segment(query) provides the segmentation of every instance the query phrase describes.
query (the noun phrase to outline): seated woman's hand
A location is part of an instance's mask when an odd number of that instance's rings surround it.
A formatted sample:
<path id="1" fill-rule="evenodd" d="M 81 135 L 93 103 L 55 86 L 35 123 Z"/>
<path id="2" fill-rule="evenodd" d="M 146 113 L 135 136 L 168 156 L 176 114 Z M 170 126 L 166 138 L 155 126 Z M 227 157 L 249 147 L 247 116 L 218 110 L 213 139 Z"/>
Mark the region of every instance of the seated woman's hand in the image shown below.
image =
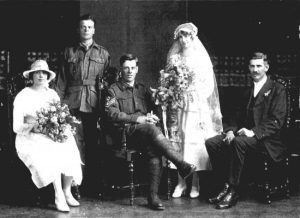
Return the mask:
<path id="1" fill-rule="evenodd" d="M 26 115 L 24 118 L 24 123 L 30 125 L 27 127 L 31 128 L 31 131 L 36 133 L 41 131 L 38 130 L 38 125 L 37 118 L 33 116 L 29 115 Z"/>
<path id="2" fill-rule="evenodd" d="M 24 123 L 31 124 L 36 124 L 37 122 L 37 118 L 33 116 L 29 115 L 26 115 L 24 118 Z"/>
<path id="3" fill-rule="evenodd" d="M 38 123 L 34 123 L 36 124 L 33 124 L 33 127 L 31 131 L 35 133 L 40 133 L 41 132 L 39 128 L 37 127 L 39 126 Z"/>

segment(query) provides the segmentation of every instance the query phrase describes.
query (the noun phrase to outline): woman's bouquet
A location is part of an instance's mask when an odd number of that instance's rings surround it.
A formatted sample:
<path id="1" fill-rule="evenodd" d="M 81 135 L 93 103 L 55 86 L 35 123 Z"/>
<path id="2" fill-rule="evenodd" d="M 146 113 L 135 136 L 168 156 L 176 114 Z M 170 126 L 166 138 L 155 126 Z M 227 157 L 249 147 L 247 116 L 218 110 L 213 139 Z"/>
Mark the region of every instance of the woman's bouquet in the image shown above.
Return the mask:
<path id="1" fill-rule="evenodd" d="M 179 136 L 178 127 L 178 109 L 183 108 L 183 104 L 185 96 L 185 93 L 188 89 L 194 82 L 194 73 L 182 60 L 179 55 L 173 55 L 171 63 L 173 64 L 168 64 L 165 69 L 161 70 L 160 73 L 159 85 L 157 89 L 151 89 L 156 105 L 160 105 L 163 110 L 163 122 L 165 134 L 167 138 L 169 138 L 175 150 L 181 152 L 181 140 Z"/>
<path id="2" fill-rule="evenodd" d="M 175 64 L 170 65 L 166 67 L 167 68 L 160 71 L 159 87 L 156 89 L 152 89 L 152 90 L 156 105 L 160 105 L 164 107 L 169 107 L 173 109 L 177 109 L 183 106 L 184 93 L 193 82 L 194 80 L 194 74 L 192 70 L 182 63 L 178 64 L 175 61 Z"/>
<path id="3" fill-rule="evenodd" d="M 36 131 L 46 135 L 52 139 L 53 141 L 63 143 L 68 137 L 65 130 L 69 129 L 74 135 L 76 132 L 76 127 L 73 125 L 81 122 L 75 118 L 75 117 L 71 115 L 68 106 L 65 104 L 63 104 L 58 101 L 54 101 L 50 103 L 48 108 L 43 108 L 35 114 L 37 114 L 37 119 L 38 125 L 36 129 Z"/>

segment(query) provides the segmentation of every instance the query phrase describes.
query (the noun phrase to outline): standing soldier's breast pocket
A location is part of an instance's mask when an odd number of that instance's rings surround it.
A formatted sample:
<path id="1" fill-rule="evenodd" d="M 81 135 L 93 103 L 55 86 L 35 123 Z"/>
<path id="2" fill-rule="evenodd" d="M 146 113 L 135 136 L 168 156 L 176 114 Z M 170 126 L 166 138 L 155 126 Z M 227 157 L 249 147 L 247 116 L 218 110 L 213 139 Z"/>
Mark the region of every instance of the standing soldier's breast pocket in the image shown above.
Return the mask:
<path id="1" fill-rule="evenodd" d="M 104 68 L 105 61 L 104 59 L 100 57 L 90 56 L 89 61 L 90 59 L 90 64 L 89 71 L 90 75 L 102 77 Z"/>

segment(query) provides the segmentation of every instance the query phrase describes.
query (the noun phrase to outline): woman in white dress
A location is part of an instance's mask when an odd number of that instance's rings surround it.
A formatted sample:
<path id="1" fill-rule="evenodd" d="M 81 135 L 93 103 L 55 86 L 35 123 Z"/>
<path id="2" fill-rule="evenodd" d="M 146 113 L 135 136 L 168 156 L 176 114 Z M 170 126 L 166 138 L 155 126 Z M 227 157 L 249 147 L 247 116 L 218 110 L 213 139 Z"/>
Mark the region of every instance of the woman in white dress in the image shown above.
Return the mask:
<path id="1" fill-rule="evenodd" d="M 55 205 L 58 211 L 69 212 L 70 210 L 69 206 L 79 206 L 79 202 L 75 200 L 71 193 L 71 184 L 74 179 L 77 185 L 81 183 L 82 177 L 81 164 L 82 164 L 76 143 L 71 131 L 67 132 L 68 137 L 66 141 L 62 143 L 54 141 L 44 134 L 38 133 L 37 128 L 37 123 L 36 112 L 43 108 L 47 108 L 51 102 L 60 100 L 56 92 L 48 87 L 49 82 L 55 78 L 55 73 L 49 69 L 45 60 L 36 60 L 31 66 L 31 70 L 25 71 L 22 76 L 33 81 L 33 85 L 25 88 L 18 93 L 14 101 L 13 122 L 13 128 L 16 135 L 15 143 L 18 156 L 24 163 L 30 171 L 33 182 L 39 189 L 53 183 L 55 194 Z"/>
<path id="2" fill-rule="evenodd" d="M 187 90 L 185 91 L 183 108 L 178 112 L 178 130 L 181 142 L 184 160 L 191 164 L 193 164 L 198 168 L 193 175 L 190 197 L 196 199 L 199 195 L 199 179 L 197 171 L 207 170 L 211 169 L 209 158 L 205 145 L 205 139 L 209 138 L 222 132 L 222 118 L 219 101 L 217 86 L 212 64 L 209 55 L 197 35 L 197 27 L 191 23 L 185 23 L 177 27 L 174 33 L 174 42 L 168 53 L 167 60 L 167 67 L 177 66 L 177 68 L 186 68 L 191 75 L 192 79 Z M 186 188 L 186 182 L 178 175 L 178 183 L 172 195 L 175 198 L 180 197 Z"/>

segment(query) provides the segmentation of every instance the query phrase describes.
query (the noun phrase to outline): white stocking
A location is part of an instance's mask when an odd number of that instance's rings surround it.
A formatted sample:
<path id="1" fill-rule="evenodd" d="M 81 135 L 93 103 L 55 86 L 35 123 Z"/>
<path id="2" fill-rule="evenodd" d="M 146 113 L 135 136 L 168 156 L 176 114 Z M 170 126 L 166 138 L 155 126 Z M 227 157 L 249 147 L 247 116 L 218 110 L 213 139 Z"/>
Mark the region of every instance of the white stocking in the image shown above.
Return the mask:
<path id="1" fill-rule="evenodd" d="M 62 188 L 61 177 L 60 175 L 53 183 L 53 185 L 55 193 L 55 203 L 57 210 L 64 212 L 69 212 L 70 210 L 70 209 L 67 204 L 64 193 Z"/>
<path id="2" fill-rule="evenodd" d="M 74 198 L 71 192 L 71 186 L 73 181 L 73 177 L 67 176 L 63 176 L 63 191 L 66 201 L 67 202 L 69 206 L 78 206 L 80 205 L 78 201 Z"/>

